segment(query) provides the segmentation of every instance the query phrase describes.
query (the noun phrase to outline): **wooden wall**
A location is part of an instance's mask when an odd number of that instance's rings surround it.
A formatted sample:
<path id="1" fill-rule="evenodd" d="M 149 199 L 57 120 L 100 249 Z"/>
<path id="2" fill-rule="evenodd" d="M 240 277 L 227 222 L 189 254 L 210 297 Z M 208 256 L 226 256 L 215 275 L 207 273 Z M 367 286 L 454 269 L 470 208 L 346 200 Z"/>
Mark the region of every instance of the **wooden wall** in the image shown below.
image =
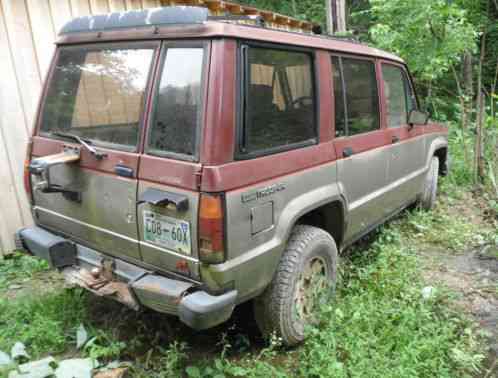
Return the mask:
<path id="1" fill-rule="evenodd" d="M 23 169 L 26 143 L 30 135 L 42 82 L 49 66 L 54 48 L 54 41 L 58 32 L 64 23 L 72 18 L 85 15 L 154 7 L 161 5 L 159 0 L 0 0 L 0 255 L 14 249 L 13 236 L 16 230 L 24 225 L 30 225 L 32 221 L 23 186 Z"/>

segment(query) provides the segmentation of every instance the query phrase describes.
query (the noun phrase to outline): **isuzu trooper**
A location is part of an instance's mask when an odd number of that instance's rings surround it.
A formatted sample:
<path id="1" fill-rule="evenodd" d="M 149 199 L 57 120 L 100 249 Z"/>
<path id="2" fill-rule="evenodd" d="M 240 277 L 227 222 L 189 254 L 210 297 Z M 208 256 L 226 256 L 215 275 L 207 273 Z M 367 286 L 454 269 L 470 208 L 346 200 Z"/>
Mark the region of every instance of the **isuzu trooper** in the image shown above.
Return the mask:
<path id="1" fill-rule="evenodd" d="M 447 172 L 447 129 L 432 122 L 421 112 L 409 70 L 400 58 L 356 42 L 318 35 L 300 21 L 288 19 L 285 31 L 270 27 L 281 16 L 270 13 L 212 17 L 204 7 L 168 7 L 152 10 L 83 17 L 69 22 L 61 29 L 53 62 L 44 88 L 25 167 L 25 183 L 36 225 L 18 231 L 19 246 L 48 261 L 70 281 L 102 296 L 112 297 L 135 309 L 145 307 L 176 316 L 192 328 L 205 329 L 227 321 L 236 305 L 252 299 L 257 321 L 264 335 L 275 331 L 288 346 L 303 341 L 305 325 L 313 322 L 324 295 L 334 291 L 339 252 L 414 202 L 429 210 L 434 204 L 439 176 Z"/>

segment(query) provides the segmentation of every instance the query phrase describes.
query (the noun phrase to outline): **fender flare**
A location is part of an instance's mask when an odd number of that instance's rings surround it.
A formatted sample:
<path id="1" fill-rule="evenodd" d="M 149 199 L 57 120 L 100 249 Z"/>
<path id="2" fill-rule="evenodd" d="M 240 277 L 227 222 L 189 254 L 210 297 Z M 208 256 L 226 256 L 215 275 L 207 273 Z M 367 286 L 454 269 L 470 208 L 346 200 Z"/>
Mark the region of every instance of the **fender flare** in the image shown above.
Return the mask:
<path id="1" fill-rule="evenodd" d="M 436 151 L 440 149 L 441 148 L 448 148 L 448 142 L 446 138 L 447 137 L 439 136 L 438 137 L 431 141 L 431 143 L 428 149 L 428 151 L 426 160 L 426 164 L 425 166 L 427 170 L 429 168 L 432 157 L 434 157 Z"/>

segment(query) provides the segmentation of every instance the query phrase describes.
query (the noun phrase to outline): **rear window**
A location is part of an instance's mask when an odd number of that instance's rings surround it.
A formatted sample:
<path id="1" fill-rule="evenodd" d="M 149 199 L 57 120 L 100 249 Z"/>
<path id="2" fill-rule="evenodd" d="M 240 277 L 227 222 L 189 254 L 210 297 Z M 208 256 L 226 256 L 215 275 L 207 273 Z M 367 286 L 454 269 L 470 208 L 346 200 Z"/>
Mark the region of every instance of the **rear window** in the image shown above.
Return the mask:
<path id="1" fill-rule="evenodd" d="M 159 85 L 157 91 L 152 124 L 149 137 L 147 152 L 151 154 L 168 155 L 189 160 L 195 157 L 197 149 L 197 132 L 202 110 L 202 80 L 204 69 L 204 47 L 171 47 L 166 50 Z"/>
<path id="2" fill-rule="evenodd" d="M 134 46 L 110 45 L 109 46 L 73 47 L 64 47 L 60 49 L 54 72 L 48 90 L 41 119 L 41 134 L 48 134 L 56 132 L 73 134 L 96 143 L 134 150 L 138 144 L 139 128 L 144 106 L 146 88 L 155 50 L 154 46 Z"/>
<path id="3" fill-rule="evenodd" d="M 245 83 L 243 91 L 244 115 L 240 147 L 242 154 L 261 154 L 282 151 L 304 143 L 316 141 L 316 117 L 315 90 L 313 70 L 313 56 L 310 52 L 294 51 L 250 46 L 244 46 L 245 56 Z"/>

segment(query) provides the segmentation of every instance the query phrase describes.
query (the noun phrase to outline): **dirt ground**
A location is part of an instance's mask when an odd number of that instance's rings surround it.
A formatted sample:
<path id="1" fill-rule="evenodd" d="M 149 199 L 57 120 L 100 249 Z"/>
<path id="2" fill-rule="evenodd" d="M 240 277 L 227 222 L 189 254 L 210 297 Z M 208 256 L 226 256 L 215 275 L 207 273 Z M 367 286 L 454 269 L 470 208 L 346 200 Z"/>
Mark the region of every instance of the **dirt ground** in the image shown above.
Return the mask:
<path id="1" fill-rule="evenodd" d="M 488 341 L 489 353 L 487 360 L 488 372 L 485 378 L 498 376 L 498 246 L 489 244 L 476 247 L 472 246 L 457 253 L 434 247 L 420 248 L 420 252 L 426 257 L 428 263 L 424 275 L 425 281 L 432 286 L 442 286 L 448 288 L 457 295 L 454 305 L 463 310 L 474 319 L 479 328 L 484 331 Z M 481 227 L 497 227 L 496 215 L 487 214 L 486 206 L 481 203 L 478 196 L 473 196 L 469 194 L 464 200 L 459 202 L 451 211 L 455 214 L 464 215 L 467 220 Z"/>

